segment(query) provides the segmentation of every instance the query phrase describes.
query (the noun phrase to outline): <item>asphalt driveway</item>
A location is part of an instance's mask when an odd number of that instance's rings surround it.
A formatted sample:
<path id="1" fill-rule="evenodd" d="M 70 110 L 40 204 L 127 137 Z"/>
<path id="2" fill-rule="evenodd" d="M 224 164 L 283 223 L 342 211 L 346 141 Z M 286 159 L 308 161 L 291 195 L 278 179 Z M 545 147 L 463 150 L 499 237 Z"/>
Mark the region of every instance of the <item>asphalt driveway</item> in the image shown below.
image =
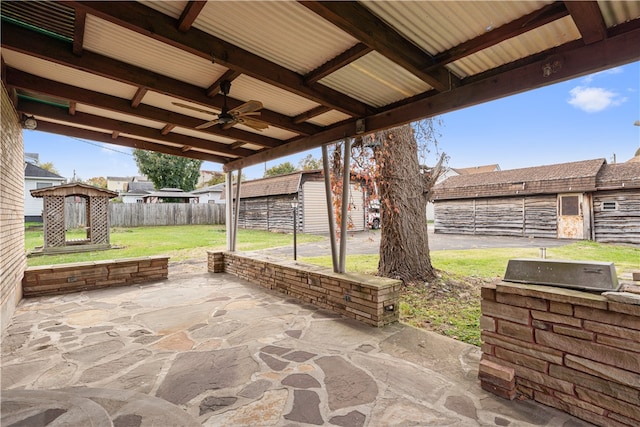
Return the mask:
<path id="1" fill-rule="evenodd" d="M 430 228 L 428 237 L 429 241 L 429 247 L 431 251 L 448 250 L 460 250 L 490 248 L 545 248 L 561 246 L 574 242 L 574 240 L 562 239 L 536 238 L 501 236 L 491 236 L 444 234 L 437 234 Z M 380 235 L 380 230 L 368 230 L 359 232 L 350 232 L 347 239 L 347 254 L 351 255 L 358 254 L 375 254 L 379 253 Z M 324 240 L 318 242 L 299 244 L 297 248 L 297 255 L 304 257 L 331 255 L 329 238 L 327 234 Z M 270 254 L 282 257 L 293 257 L 293 247 L 280 247 L 264 250 Z"/>

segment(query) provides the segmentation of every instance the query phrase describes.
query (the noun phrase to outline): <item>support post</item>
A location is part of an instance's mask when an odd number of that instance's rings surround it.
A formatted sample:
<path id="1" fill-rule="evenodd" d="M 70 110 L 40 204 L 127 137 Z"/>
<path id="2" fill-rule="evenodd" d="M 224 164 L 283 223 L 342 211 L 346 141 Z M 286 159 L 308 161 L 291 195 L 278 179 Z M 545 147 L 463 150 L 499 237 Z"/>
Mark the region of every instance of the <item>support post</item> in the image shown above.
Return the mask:
<path id="1" fill-rule="evenodd" d="M 233 195 L 232 188 L 233 182 L 232 177 L 233 171 L 228 171 L 225 175 L 225 193 L 226 203 L 225 208 L 226 242 L 226 251 L 232 251 L 233 231 L 232 211 Z"/>
<path id="2" fill-rule="evenodd" d="M 340 246 L 339 273 L 346 273 L 346 242 L 347 236 L 348 216 L 350 181 L 350 168 L 351 146 L 351 138 L 345 138 L 343 162 L 343 181 L 342 198 L 341 215 Z"/>
<path id="3" fill-rule="evenodd" d="M 334 272 L 338 272 L 338 257 L 335 231 L 335 217 L 333 207 L 329 163 L 327 144 L 322 145 L 322 154 L 324 178 L 325 192 L 326 198 L 329 229 L 329 234 L 331 245 L 331 251 L 333 270 Z"/>
<path id="4" fill-rule="evenodd" d="M 237 234 L 239 219 L 240 198 L 241 180 L 241 173 L 242 169 L 241 168 L 237 170 L 236 193 L 234 207 L 233 236 L 232 251 L 236 252 L 237 242 Z"/>

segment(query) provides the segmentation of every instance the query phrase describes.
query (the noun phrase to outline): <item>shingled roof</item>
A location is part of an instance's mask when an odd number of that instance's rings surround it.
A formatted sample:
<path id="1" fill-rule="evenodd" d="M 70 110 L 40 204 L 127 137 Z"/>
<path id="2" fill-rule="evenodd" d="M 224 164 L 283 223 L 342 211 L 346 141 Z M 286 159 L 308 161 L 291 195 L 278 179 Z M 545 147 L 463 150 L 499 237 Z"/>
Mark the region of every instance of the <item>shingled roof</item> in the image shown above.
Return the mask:
<path id="1" fill-rule="evenodd" d="M 596 177 L 602 166 L 606 164 L 606 159 L 595 159 L 582 161 L 484 173 L 459 175 L 450 177 L 434 187 L 433 200 L 457 199 L 521 195 L 542 194 L 569 192 L 596 191 Z"/>
<path id="2" fill-rule="evenodd" d="M 613 164 L 607 164 L 603 165 L 596 177 L 596 183 L 598 190 L 629 188 L 640 188 L 640 162 L 625 162 L 627 163 Z"/>
<path id="3" fill-rule="evenodd" d="M 299 188 L 302 175 L 306 173 L 321 173 L 318 171 L 298 171 L 292 173 L 249 181 L 242 182 L 240 188 L 241 194 L 240 199 L 248 198 L 281 195 L 292 194 L 297 193 Z M 236 186 L 234 184 L 233 189 L 234 198 L 235 196 Z M 223 192 L 222 198 L 226 198 Z"/>

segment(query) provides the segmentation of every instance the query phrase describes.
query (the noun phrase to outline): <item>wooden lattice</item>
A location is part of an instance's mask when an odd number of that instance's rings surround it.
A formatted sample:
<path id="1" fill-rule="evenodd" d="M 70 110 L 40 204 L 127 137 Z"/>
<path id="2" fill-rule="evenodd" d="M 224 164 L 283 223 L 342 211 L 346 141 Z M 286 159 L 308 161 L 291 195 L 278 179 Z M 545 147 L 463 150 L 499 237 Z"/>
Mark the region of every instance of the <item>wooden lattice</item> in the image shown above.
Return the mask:
<path id="1" fill-rule="evenodd" d="M 106 197 L 91 197 L 89 201 L 89 220 L 87 221 L 90 225 L 90 238 L 92 244 L 109 244 L 109 232 L 108 207 L 109 199 Z"/>
<path id="2" fill-rule="evenodd" d="M 44 213 L 44 247 L 58 247 L 65 246 L 65 225 L 64 202 L 64 196 L 49 196 L 44 198 Z"/>

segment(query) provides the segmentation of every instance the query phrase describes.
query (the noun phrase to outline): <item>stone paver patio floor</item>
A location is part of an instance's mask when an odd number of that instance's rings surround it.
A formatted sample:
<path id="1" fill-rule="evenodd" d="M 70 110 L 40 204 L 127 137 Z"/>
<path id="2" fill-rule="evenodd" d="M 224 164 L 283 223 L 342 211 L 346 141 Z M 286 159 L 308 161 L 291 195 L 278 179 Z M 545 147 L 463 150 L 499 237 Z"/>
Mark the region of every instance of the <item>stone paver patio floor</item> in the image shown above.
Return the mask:
<path id="1" fill-rule="evenodd" d="M 356 426 L 586 426 L 591 425 L 556 410 L 527 400 L 507 401 L 481 390 L 477 377 L 480 349 L 454 340 L 400 324 L 376 329 L 262 289 L 227 274 L 189 273 L 170 276 L 169 280 L 145 285 L 23 300 L 3 336 L 1 369 L 2 426 L 50 425 L 139 426 L 296 426 L 319 425 Z"/>

